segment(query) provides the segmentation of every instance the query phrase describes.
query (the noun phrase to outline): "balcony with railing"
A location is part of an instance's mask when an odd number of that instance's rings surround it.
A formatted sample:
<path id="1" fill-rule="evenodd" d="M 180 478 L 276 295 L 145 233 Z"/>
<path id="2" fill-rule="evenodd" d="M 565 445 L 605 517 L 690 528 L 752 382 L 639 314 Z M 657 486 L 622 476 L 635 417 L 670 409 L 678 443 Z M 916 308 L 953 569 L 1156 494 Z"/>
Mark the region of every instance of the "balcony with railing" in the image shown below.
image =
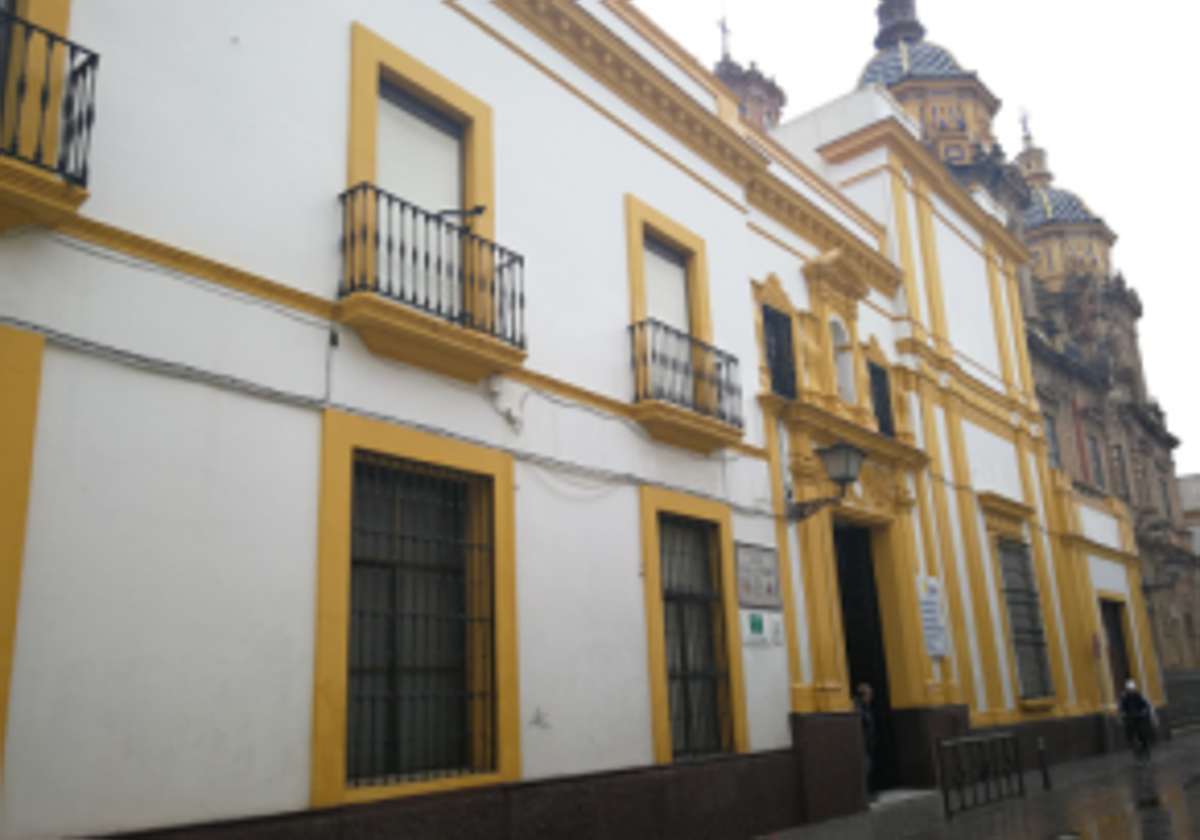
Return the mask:
<path id="1" fill-rule="evenodd" d="M 95 98 L 99 55 L 19 16 L 0 10 L 0 231 L 31 222 L 53 226 L 77 209 L 87 197 L 91 139 L 95 116 Z"/>
<path id="2" fill-rule="evenodd" d="M 635 385 L 635 415 L 653 438 L 689 449 L 706 453 L 738 442 L 743 436 L 742 398 L 739 367 L 737 358 L 656 320 L 648 319 L 631 326 L 632 353 Z"/>
<path id="3" fill-rule="evenodd" d="M 525 356 L 524 257 L 474 234 L 459 211 L 431 211 L 416 206 L 373 185 L 362 183 L 340 196 L 343 211 L 342 256 L 343 273 L 339 289 L 344 322 L 358 331 L 372 353 L 472 382 L 522 366 Z"/>

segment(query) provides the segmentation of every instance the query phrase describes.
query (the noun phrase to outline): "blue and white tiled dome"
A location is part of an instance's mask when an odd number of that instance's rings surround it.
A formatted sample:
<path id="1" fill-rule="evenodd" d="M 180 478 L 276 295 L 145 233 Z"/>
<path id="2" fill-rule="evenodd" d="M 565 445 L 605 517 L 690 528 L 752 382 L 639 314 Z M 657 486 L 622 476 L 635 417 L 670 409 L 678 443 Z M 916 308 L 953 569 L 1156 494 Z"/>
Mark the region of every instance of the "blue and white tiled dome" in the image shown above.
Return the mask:
<path id="1" fill-rule="evenodd" d="M 965 71 L 951 53 L 943 47 L 923 40 L 911 42 L 900 40 L 879 51 L 864 69 L 859 81 L 859 86 L 864 87 L 874 84 L 890 87 L 907 78 L 949 78 L 972 77 L 971 73 Z"/>
<path id="2" fill-rule="evenodd" d="M 1103 220 L 1094 214 L 1082 199 L 1073 193 L 1048 186 L 1034 185 L 1031 190 L 1031 203 L 1024 211 L 1023 216 L 1026 230 L 1031 230 L 1051 224 L 1098 223 Z"/>

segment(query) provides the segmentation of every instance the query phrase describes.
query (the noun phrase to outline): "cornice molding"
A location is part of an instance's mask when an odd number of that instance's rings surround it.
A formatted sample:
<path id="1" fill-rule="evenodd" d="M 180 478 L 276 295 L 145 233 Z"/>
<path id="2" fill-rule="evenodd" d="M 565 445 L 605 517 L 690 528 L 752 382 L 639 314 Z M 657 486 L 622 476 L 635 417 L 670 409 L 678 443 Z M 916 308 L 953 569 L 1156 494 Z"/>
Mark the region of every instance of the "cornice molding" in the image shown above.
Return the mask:
<path id="1" fill-rule="evenodd" d="M 904 128 L 897 118 L 891 117 L 870 125 L 852 134 L 821 147 L 817 150 L 830 164 L 841 164 L 881 147 L 893 153 L 912 169 L 913 173 L 927 183 L 945 203 L 970 222 L 986 236 L 1007 259 L 1022 265 L 1030 261 L 1030 252 L 1006 227 L 980 207 L 939 160 L 932 156 L 928 150 Z"/>
<path id="2" fill-rule="evenodd" d="M 766 170 L 766 158 L 755 151 L 732 129 L 698 103 L 628 45 L 582 8 L 576 0 L 496 0 L 496 6 L 513 17 L 599 81 L 644 115 L 738 183 L 745 184 L 755 173 Z"/>
<path id="3" fill-rule="evenodd" d="M 901 269 L 840 226 L 811 201 L 794 190 L 776 176 L 763 172 L 747 184 L 747 202 L 782 225 L 815 245 L 824 252 L 843 251 L 846 265 L 855 274 L 861 277 L 873 288 L 889 299 L 895 296 L 902 282 Z"/>
<path id="4" fill-rule="evenodd" d="M 708 110 L 585 10 L 577 0 L 496 0 L 496 5 L 692 151 L 745 188 L 748 202 L 823 251 L 841 248 L 872 286 L 888 297 L 894 296 L 902 283 L 900 269 L 786 182 L 767 172 L 770 154 L 755 147 L 761 138 L 742 125 L 754 137 L 753 142 Z M 860 210 L 785 155 L 778 161 L 804 181 L 853 219 L 871 220 Z M 878 225 L 864 223 L 865 232 L 878 236 Z M 775 154 L 779 150 L 768 140 L 762 144 Z"/>

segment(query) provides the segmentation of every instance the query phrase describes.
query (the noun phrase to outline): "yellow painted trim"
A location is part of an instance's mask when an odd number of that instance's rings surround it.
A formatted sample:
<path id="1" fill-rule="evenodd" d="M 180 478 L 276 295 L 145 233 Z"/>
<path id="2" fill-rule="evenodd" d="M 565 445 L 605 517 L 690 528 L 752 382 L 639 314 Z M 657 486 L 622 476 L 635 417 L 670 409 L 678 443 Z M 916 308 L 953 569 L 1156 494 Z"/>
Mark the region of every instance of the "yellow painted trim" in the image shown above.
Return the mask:
<path id="1" fill-rule="evenodd" d="M 889 151 L 889 166 L 885 168 L 890 173 L 893 202 L 893 209 L 896 220 L 895 232 L 898 240 L 898 248 L 901 264 L 904 270 L 905 296 L 910 316 L 916 323 L 921 320 L 922 307 L 917 280 L 916 265 L 913 249 L 912 231 L 908 210 L 908 190 L 898 160 L 893 153 Z"/>
<path id="2" fill-rule="evenodd" d="M 802 682 L 800 639 L 796 609 L 795 586 L 792 575 L 786 506 L 784 466 L 781 462 L 781 451 L 777 426 L 778 418 L 764 406 L 762 413 L 764 428 L 764 437 L 768 454 L 772 497 L 772 507 L 775 519 L 775 535 L 780 577 L 780 588 L 784 605 L 783 612 L 787 642 L 789 674 L 790 683 L 794 687 Z M 792 712 L 801 713 L 801 709 L 796 708 L 794 691 Z"/>
<path id="3" fill-rule="evenodd" d="M 939 540 L 941 558 L 954 641 L 954 678 L 942 677 L 947 696 L 965 701 L 976 713 L 981 706 L 976 694 L 973 666 L 970 656 L 970 631 L 966 620 L 967 608 L 964 604 L 955 548 L 951 530 L 954 526 L 950 515 L 946 485 L 937 477 L 949 475 L 950 465 L 943 463 L 942 448 L 934 410 L 938 404 L 936 384 L 928 380 L 918 380 L 918 390 L 925 448 L 931 458 L 926 473 L 922 473 L 922 480 L 927 473 L 936 518 L 933 522 L 928 541 Z"/>
<path id="4" fill-rule="evenodd" d="M 486 239 L 494 239 L 497 210 L 495 202 L 494 148 L 492 111 L 489 105 L 359 23 L 353 23 L 351 38 L 352 51 L 348 164 L 348 188 L 363 183 L 376 183 L 377 123 L 379 103 L 379 82 L 382 77 L 439 110 L 464 123 L 464 207 L 485 206 L 488 210 L 472 222 L 473 232 Z"/>
<path id="5" fill-rule="evenodd" d="M 778 237 L 772 234 L 760 226 L 753 222 L 747 222 L 747 226 L 750 230 L 799 259 L 803 265 L 815 258 L 805 254 L 793 246 L 788 244 Z"/>
<path id="6" fill-rule="evenodd" d="M 1141 662 L 1143 666 L 1143 680 L 1149 699 L 1158 706 L 1166 703 L 1166 697 L 1161 678 L 1161 670 L 1154 644 L 1145 603 L 1146 599 L 1142 593 L 1142 572 L 1141 565 L 1130 567 L 1128 573 L 1130 591 L 1135 594 L 1132 600 L 1130 620 L 1136 623 L 1138 634 L 1137 641 L 1141 651 Z"/>
<path id="7" fill-rule="evenodd" d="M 668 692 L 659 531 L 659 515 L 663 512 L 713 523 L 718 527 L 724 615 L 726 627 L 726 636 L 734 753 L 749 752 L 749 741 L 742 659 L 741 636 L 731 512 L 727 505 L 644 485 L 640 491 L 643 564 L 647 618 L 649 673 L 655 760 L 661 765 L 673 762 Z"/>
<path id="8" fill-rule="evenodd" d="M 521 771 L 516 620 L 514 475 L 512 455 L 327 409 L 323 417 L 321 482 L 319 507 L 318 578 L 310 800 L 314 808 L 518 780 Z M 346 735 L 353 456 L 357 448 L 444 466 L 492 478 L 494 499 L 494 550 L 496 737 L 497 770 L 494 774 L 418 784 L 351 789 L 346 786 Z"/>
<path id="9" fill-rule="evenodd" d="M 1004 304 L 1005 295 L 1002 289 L 1000 275 L 996 262 L 994 249 L 989 242 L 984 256 L 987 264 L 988 282 L 999 358 L 1001 367 L 1001 377 L 1007 389 L 1014 391 L 1016 387 L 1013 362 L 1011 357 L 1013 346 L 1010 342 L 1006 308 Z"/>
<path id="10" fill-rule="evenodd" d="M 921 245 L 921 256 L 923 260 L 926 291 L 929 308 L 929 318 L 932 332 L 939 344 L 939 349 L 949 347 L 949 337 L 940 267 L 933 225 L 932 207 L 927 186 L 922 181 L 917 181 L 915 197 L 919 240 Z"/>
<path id="11" fill-rule="evenodd" d="M 45 341 L 40 335 L 0 326 L 0 781 L 3 777 L 8 707 L 14 658 L 26 529 Z"/>
<path id="12" fill-rule="evenodd" d="M 984 573 L 981 535 L 978 528 L 976 500 L 970 488 L 972 484 L 960 413 L 956 400 L 949 400 L 944 408 L 957 496 L 957 504 L 966 557 L 966 563 L 972 598 L 972 612 L 978 634 L 978 647 L 982 661 L 984 680 L 988 696 L 988 712 L 995 712 L 1005 708 L 999 661 L 987 583 Z"/>
<path id="13" fill-rule="evenodd" d="M 698 340 L 712 345 L 712 326 L 710 308 L 708 270 L 704 239 L 631 194 L 625 194 L 625 206 L 631 309 L 631 323 L 640 323 L 648 318 L 645 279 L 645 262 L 644 239 L 648 232 L 685 255 L 687 262 L 688 299 L 691 335 Z"/>
<path id="14" fill-rule="evenodd" d="M 1159 677 L 1157 662 L 1149 636 L 1149 628 L 1145 616 L 1143 599 L 1130 597 L 1124 593 L 1095 587 L 1096 608 L 1099 612 L 1099 601 L 1117 602 L 1123 606 L 1122 617 L 1126 648 L 1126 656 L 1131 668 L 1138 671 L 1138 683 L 1145 691 L 1149 700 L 1157 705 L 1163 702 L 1162 686 Z M 1110 685 L 1112 680 L 1107 658 L 1102 662 Z M 1134 584 L 1134 569 L 1128 572 L 1128 583 L 1132 593 Z M 1140 590 L 1140 571 L 1136 580 Z"/>
<path id="15" fill-rule="evenodd" d="M 338 306 L 335 302 L 312 295 L 275 281 L 227 265 L 111 225 L 88 218 L 77 216 L 65 220 L 58 228 L 60 232 L 128 256 L 196 277 L 239 292 L 301 312 L 305 312 L 327 320 L 337 320 Z"/>

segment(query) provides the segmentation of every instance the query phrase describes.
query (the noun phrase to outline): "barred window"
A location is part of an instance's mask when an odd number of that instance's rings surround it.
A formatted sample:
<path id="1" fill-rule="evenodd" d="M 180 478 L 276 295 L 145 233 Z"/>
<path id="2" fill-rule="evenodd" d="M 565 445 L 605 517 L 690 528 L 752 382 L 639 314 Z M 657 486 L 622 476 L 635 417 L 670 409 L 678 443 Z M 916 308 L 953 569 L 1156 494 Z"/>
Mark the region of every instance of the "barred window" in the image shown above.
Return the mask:
<path id="1" fill-rule="evenodd" d="M 796 399 L 796 375 L 791 316 L 765 304 L 762 309 L 764 341 L 772 391 L 775 394 L 786 399 Z"/>
<path id="2" fill-rule="evenodd" d="M 726 752 L 732 749 L 732 726 L 726 632 L 724 618 L 717 527 L 713 524 L 661 513 L 659 521 L 669 699 L 673 752 L 675 758 L 690 758 Z"/>
<path id="3" fill-rule="evenodd" d="M 895 427 L 891 395 L 890 377 L 886 368 L 872 362 L 868 364 L 874 413 L 878 422 L 880 435 L 895 438 Z"/>
<path id="4" fill-rule="evenodd" d="M 412 461 L 358 451 L 355 456 L 353 486 L 351 592 L 347 734 L 347 776 L 350 786 L 374 786 L 495 771 L 494 679 L 493 512 L 491 479 Z"/>
<path id="5" fill-rule="evenodd" d="M 1028 545 L 1001 540 L 999 544 L 1004 598 L 1006 603 L 1020 686 L 1020 697 L 1025 700 L 1051 697 L 1054 693 L 1041 608 Z"/>

